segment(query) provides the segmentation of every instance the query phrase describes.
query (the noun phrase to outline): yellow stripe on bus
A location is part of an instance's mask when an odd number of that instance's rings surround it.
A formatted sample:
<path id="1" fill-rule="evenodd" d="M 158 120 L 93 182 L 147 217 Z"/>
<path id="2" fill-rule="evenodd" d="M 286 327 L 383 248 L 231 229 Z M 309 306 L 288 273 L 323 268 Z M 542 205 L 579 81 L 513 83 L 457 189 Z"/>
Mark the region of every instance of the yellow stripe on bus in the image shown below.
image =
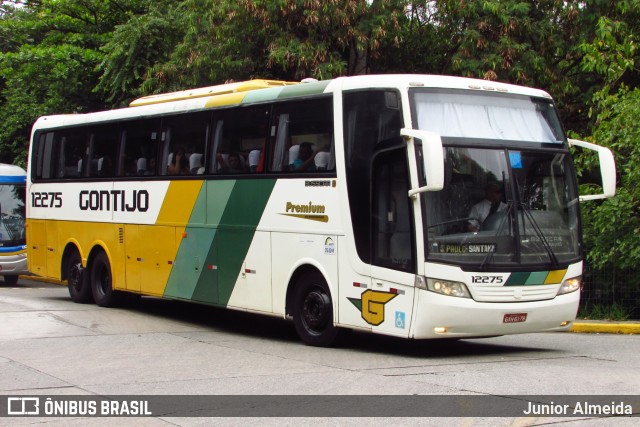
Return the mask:
<path id="1" fill-rule="evenodd" d="M 183 181 L 172 181 L 168 189 L 155 225 L 168 225 L 185 226 L 189 220 L 192 211 L 204 181 L 185 180 Z"/>

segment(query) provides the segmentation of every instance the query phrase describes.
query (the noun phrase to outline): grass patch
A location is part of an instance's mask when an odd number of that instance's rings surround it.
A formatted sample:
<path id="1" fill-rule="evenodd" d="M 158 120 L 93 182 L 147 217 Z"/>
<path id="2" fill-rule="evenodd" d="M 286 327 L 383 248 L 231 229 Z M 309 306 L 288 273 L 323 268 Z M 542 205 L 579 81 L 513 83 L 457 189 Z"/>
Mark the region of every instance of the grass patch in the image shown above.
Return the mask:
<path id="1" fill-rule="evenodd" d="M 630 313 L 622 306 L 617 304 L 609 305 L 595 304 L 589 307 L 580 307 L 577 318 L 585 320 L 605 320 L 624 321 L 630 319 Z"/>

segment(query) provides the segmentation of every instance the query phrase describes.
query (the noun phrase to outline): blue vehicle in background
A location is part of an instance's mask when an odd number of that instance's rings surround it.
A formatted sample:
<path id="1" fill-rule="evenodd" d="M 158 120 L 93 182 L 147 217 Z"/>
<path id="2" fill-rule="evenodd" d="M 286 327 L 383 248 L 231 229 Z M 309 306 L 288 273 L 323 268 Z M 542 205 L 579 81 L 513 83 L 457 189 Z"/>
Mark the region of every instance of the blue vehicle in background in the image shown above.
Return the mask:
<path id="1" fill-rule="evenodd" d="M 25 170 L 17 166 L 0 163 L 0 273 L 4 278 L 4 284 L 12 286 L 16 285 L 20 274 L 28 274 L 27 265 L 25 218 L 26 176 Z"/>

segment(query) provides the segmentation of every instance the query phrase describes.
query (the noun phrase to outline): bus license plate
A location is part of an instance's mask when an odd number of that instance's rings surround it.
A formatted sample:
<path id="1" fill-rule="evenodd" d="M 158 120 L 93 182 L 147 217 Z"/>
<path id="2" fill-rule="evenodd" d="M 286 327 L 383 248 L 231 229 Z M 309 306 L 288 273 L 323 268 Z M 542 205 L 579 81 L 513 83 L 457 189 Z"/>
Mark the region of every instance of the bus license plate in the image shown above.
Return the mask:
<path id="1" fill-rule="evenodd" d="M 503 323 L 516 323 L 525 322 L 527 317 L 527 313 L 512 313 L 508 314 L 505 314 L 503 318 Z"/>

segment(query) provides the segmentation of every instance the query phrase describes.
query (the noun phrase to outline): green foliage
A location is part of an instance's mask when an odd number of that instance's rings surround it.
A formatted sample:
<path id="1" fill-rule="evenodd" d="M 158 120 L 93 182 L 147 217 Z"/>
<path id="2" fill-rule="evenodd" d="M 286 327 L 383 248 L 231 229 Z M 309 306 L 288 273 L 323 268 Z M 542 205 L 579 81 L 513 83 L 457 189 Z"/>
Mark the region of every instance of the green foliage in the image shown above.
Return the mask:
<path id="1" fill-rule="evenodd" d="M 579 47 L 583 54 L 582 67 L 585 72 L 594 73 L 602 81 L 594 92 L 592 105 L 588 111 L 590 116 L 596 119 L 590 139 L 611 149 L 615 156 L 618 179 L 616 197 L 600 202 L 583 203 L 582 209 L 588 262 L 593 268 L 601 268 L 608 264 L 615 264 L 617 269 L 637 269 L 640 264 L 640 248 L 637 237 L 640 233 L 640 188 L 637 184 L 640 178 L 640 124 L 637 119 L 640 114 L 640 59 L 638 55 L 637 35 L 640 31 L 640 10 L 636 1 L 604 2 L 588 2 L 593 21 L 597 23 L 592 39 L 584 41 Z M 586 177 L 595 166 L 594 156 L 577 155 L 576 162 L 579 175 Z M 606 7 L 606 13 L 593 13 Z"/>
<path id="2" fill-rule="evenodd" d="M 15 8 L 7 7 L 0 16 L 0 91 L 0 161 L 25 166 L 31 125 L 39 116 L 60 113 L 82 112 L 104 108 L 108 105 L 91 91 L 99 81 L 96 68 L 103 56 L 99 49 L 111 36 L 114 27 L 117 23 L 127 20 L 133 11 L 140 11 L 144 1 L 134 1 L 121 4 L 117 1 L 87 0 L 80 2 L 72 0 L 44 0 L 36 2 L 23 2 L 23 6 Z"/>
<path id="3" fill-rule="evenodd" d="M 61 45 L 54 48 L 38 46 L 25 45 L 17 52 L 0 55 L 0 78 L 4 81 L 5 87 L 2 93 L 4 100 L 0 107 L 0 146 L 4 147 L 3 152 L 6 161 L 24 165 L 26 161 L 26 151 L 28 144 L 30 126 L 37 117 L 56 111 L 75 112 L 80 105 L 91 104 L 93 100 L 86 95 L 86 80 L 91 74 L 96 62 L 97 56 L 95 51 L 68 45 Z"/>
<path id="4" fill-rule="evenodd" d="M 176 7 L 172 5 L 161 12 L 158 4 L 154 4 L 148 14 L 134 16 L 125 23 L 117 26 L 110 40 L 104 44 L 101 50 L 106 53 L 97 68 L 101 80 L 95 90 L 106 94 L 107 101 L 115 105 L 123 105 L 128 100 L 142 95 L 142 85 L 149 77 L 149 72 L 156 63 L 167 60 L 170 56 L 173 48 L 184 34 L 180 19 L 182 15 L 176 12 Z"/>
<path id="5" fill-rule="evenodd" d="M 616 196 L 601 202 L 583 203 L 582 212 L 585 229 L 585 244 L 587 248 L 587 260 L 594 268 L 602 267 L 608 263 L 614 262 L 619 269 L 638 267 L 640 260 L 640 246 L 637 239 L 640 234 L 640 188 L 637 184 L 640 180 L 640 123 L 637 119 L 640 115 L 640 88 L 628 92 L 622 89 L 620 93 L 609 96 L 599 104 L 602 112 L 592 138 L 599 144 L 609 147 L 614 153 L 618 175 L 618 186 Z M 582 175 L 595 167 L 593 157 L 577 156 L 576 163 Z"/>
<path id="6" fill-rule="evenodd" d="M 621 305 L 615 303 L 611 305 L 603 305 L 599 304 L 583 308 L 580 309 L 577 317 L 580 319 L 589 320 L 601 320 L 624 321 L 629 320 L 630 315 L 626 308 Z"/>
<path id="7" fill-rule="evenodd" d="M 388 40 L 399 27 L 399 21 L 404 15 L 405 2 L 398 0 L 352 1 L 337 0 L 184 0 L 174 14 L 181 17 L 182 39 L 176 44 L 169 58 L 152 65 L 141 89 L 147 93 L 218 83 L 231 79 L 240 80 L 257 77 L 297 80 L 306 77 L 324 79 L 346 74 L 368 73 L 372 61 L 382 56 L 382 46 L 389 46 Z"/>

